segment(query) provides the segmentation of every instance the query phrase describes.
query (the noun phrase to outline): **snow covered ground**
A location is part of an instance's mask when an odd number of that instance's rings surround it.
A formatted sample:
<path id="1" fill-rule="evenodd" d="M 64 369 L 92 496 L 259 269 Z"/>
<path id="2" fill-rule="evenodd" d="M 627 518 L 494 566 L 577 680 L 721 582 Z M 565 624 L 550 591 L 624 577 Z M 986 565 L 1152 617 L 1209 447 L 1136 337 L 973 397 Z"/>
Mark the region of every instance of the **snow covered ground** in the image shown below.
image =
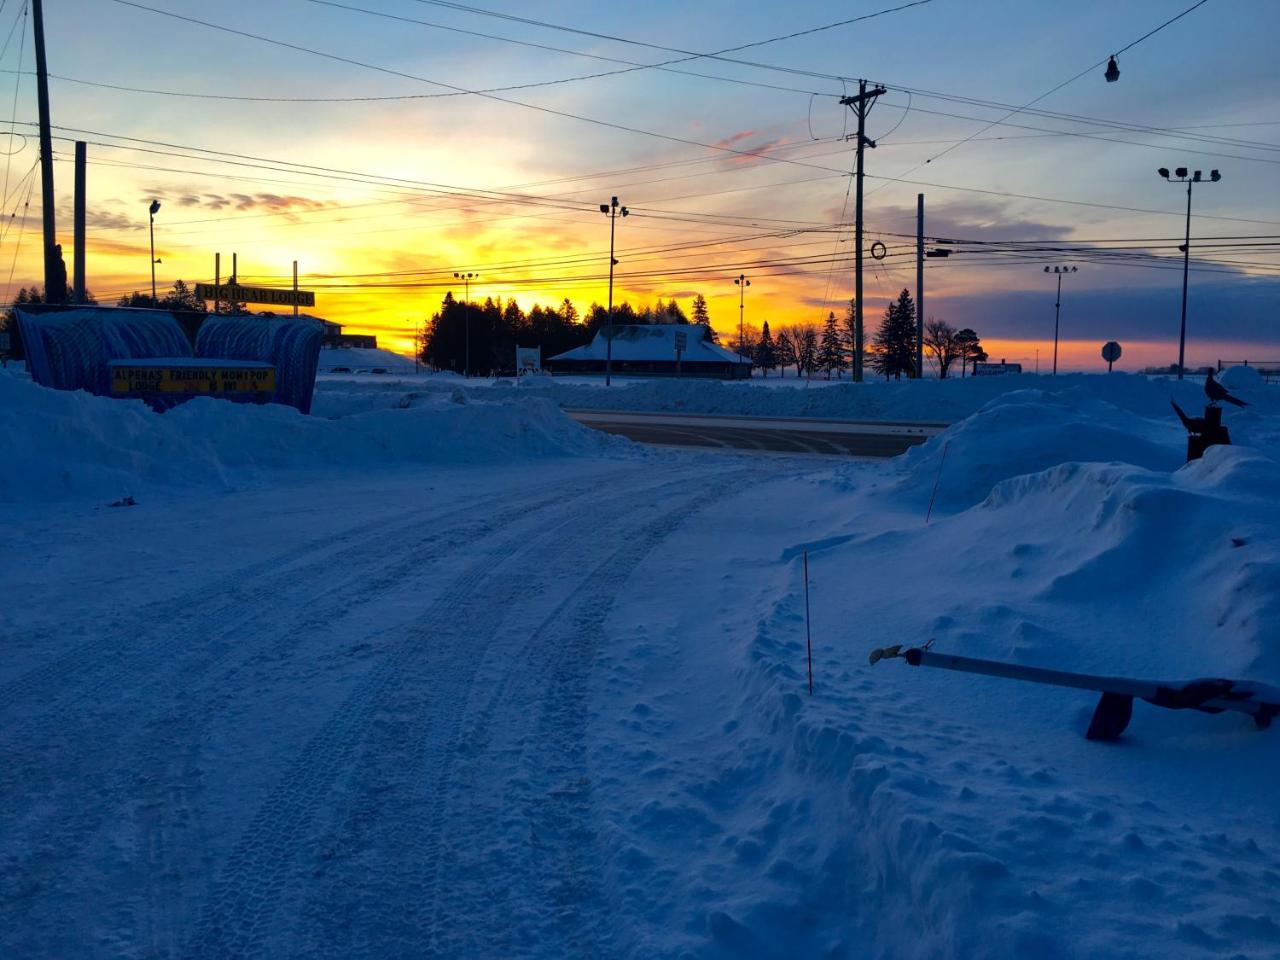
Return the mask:
<path id="1" fill-rule="evenodd" d="M 1280 392 L 1237 370 L 1223 379 L 1252 405 L 1224 414 L 1237 444 L 1183 467 L 1184 438 L 1167 402 L 1199 413 L 1198 386 L 1114 375 L 831 387 L 789 400 L 787 391 L 650 381 L 614 391 L 560 384 L 323 378 L 314 416 L 200 400 L 159 417 L 137 404 L 45 391 L 0 372 L 0 574 L 6 587 L 0 632 L 0 957 L 1280 957 L 1280 730 L 1258 732 L 1240 715 L 1182 715 L 1138 704 L 1130 731 L 1115 745 L 1082 739 L 1093 698 L 1077 692 L 866 661 L 871 647 L 936 639 L 938 649 L 1043 666 L 1157 677 L 1236 676 L 1280 682 Z M 894 461 L 871 463 L 646 450 L 584 430 L 555 408 L 639 389 L 656 410 L 772 398 L 772 414 L 957 420 L 952 429 Z M 809 552 L 815 691 L 807 695 L 802 555 Z"/>

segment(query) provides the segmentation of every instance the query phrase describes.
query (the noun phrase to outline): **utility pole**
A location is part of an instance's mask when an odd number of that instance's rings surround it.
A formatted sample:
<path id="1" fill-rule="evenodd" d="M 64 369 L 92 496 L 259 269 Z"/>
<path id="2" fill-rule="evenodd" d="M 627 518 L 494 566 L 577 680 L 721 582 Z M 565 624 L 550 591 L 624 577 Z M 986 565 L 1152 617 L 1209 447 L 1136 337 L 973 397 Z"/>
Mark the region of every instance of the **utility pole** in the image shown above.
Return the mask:
<path id="1" fill-rule="evenodd" d="M 919 193 L 917 197 L 917 313 L 916 348 L 916 375 L 918 379 L 923 379 L 924 296 L 923 272 L 924 260 L 924 193 Z"/>
<path id="2" fill-rule="evenodd" d="M 743 356 L 743 352 L 745 348 L 744 341 L 744 305 L 745 289 L 751 285 L 750 281 L 744 274 L 740 274 L 740 276 L 734 280 L 735 284 L 740 286 L 740 334 L 738 344 L 738 351 L 739 356 Z"/>
<path id="3" fill-rule="evenodd" d="M 884 87 L 876 86 L 868 90 L 866 80 L 859 80 L 859 93 L 855 96 L 842 98 L 840 102 L 854 109 L 857 118 L 856 153 L 855 254 L 855 344 L 853 378 L 855 382 L 861 382 L 863 378 L 864 327 L 863 322 L 863 201 L 864 149 L 867 145 L 875 149 L 876 143 L 865 136 L 866 117 L 875 98 L 887 92 Z"/>
<path id="4" fill-rule="evenodd" d="M 294 297 L 293 310 L 293 315 L 295 319 L 299 316 L 298 300 L 297 296 L 298 292 L 298 260 L 293 260 L 293 293 Z"/>
<path id="5" fill-rule="evenodd" d="M 45 298 L 46 303 L 63 304 L 66 299 L 66 273 L 56 238 L 54 187 L 47 63 L 46 58 L 42 0 L 31 0 L 36 63 L 42 198 Z"/>
<path id="6" fill-rule="evenodd" d="M 1048 265 L 1043 268 L 1045 273 L 1052 273 L 1057 275 L 1057 293 L 1055 303 L 1055 317 L 1053 361 L 1052 374 L 1056 377 L 1058 364 L 1059 328 L 1061 297 L 1061 290 L 1062 278 L 1065 274 L 1078 272 L 1078 267 L 1055 266 L 1051 269 Z"/>
<path id="7" fill-rule="evenodd" d="M 610 204 L 600 204 L 599 210 L 608 216 L 611 222 L 610 239 L 608 306 L 606 340 L 606 386 L 611 386 L 613 325 L 613 292 L 614 268 L 618 262 L 615 258 L 615 238 L 616 222 L 619 212 L 624 219 L 630 213 L 625 206 L 619 206 L 618 196 L 612 196 Z"/>
<path id="8" fill-rule="evenodd" d="M 151 307 L 158 307 L 156 281 L 156 272 L 155 268 L 157 261 L 155 256 L 154 233 L 154 217 L 161 207 L 159 200 L 152 200 L 149 209 L 150 252 L 151 270 L 152 302 Z"/>
<path id="9" fill-rule="evenodd" d="M 86 143 L 78 140 L 75 145 L 74 190 L 74 231 L 73 254 L 73 301 L 78 304 L 84 304 L 86 299 L 85 248 L 86 213 Z"/>
<path id="10" fill-rule="evenodd" d="M 1187 168 L 1181 166 L 1174 171 L 1174 178 L 1170 178 L 1168 168 L 1159 168 L 1158 173 L 1166 180 L 1177 183 L 1186 182 L 1187 202 L 1186 227 L 1185 240 L 1182 249 L 1184 257 L 1180 335 L 1177 377 L 1180 381 L 1184 377 L 1189 260 L 1192 184 L 1196 182 L 1202 182 L 1202 172 L 1198 169 L 1189 177 Z M 1221 179 L 1221 174 L 1216 168 L 1210 171 L 1209 182 L 1218 183 Z"/>
<path id="11" fill-rule="evenodd" d="M 460 273 L 455 271 L 454 278 L 464 280 L 464 320 L 465 338 L 464 377 L 469 378 L 470 374 L 469 362 L 470 358 L 469 337 L 469 315 L 470 311 L 469 292 L 469 280 L 479 277 L 477 273 L 471 272 Z"/>

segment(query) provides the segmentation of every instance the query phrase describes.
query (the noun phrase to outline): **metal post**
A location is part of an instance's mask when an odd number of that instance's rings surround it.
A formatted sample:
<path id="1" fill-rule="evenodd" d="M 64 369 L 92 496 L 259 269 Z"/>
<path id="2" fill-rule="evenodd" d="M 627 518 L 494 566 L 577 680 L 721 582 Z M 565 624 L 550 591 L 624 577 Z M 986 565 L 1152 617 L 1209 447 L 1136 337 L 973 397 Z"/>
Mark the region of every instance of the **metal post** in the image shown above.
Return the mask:
<path id="1" fill-rule="evenodd" d="M 924 193 L 919 193 L 917 197 L 917 303 L 916 378 L 923 378 L 924 290 L 923 279 L 924 255 Z"/>
<path id="2" fill-rule="evenodd" d="M 469 275 L 464 281 L 464 321 L 465 339 L 464 378 L 470 378 L 469 362 L 470 358 L 469 339 L 469 315 L 470 311 L 469 294 Z"/>
<path id="3" fill-rule="evenodd" d="M 1058 364 L 1059 324 L 1062 274 L 1058 272 L 1057 279 L 1057 293 L 1055 305 L 1055 319 L 1054 342 L 1053 367 L 1053 376 L 1056 376 Z"/>
<path id="4" fill-rule="evenodd" d="M 65 268 L 57 261 L 60 255 L 57 248 L 55 215 L 54 176 L 51 140 L 50 111 L 42 0 L 32 0 L 33 29 L 36 61 L 43 225 L 45 299 L 47 303 L 64 303 L 66 298 L 65 281 Z"/>
<path id="5" fill-rule="evenodd" d="M 73 301 L 81 305 L 86 299 L 85 246 L 86 212 L 86 143 L 78 140 L 75 144 L 73 273 Z"/>
<path id="6" fill-rule="evenodd" d="M 155 263 L 156 265 L 154 241 L 154 220 L 155 212 L 153 203 L 149 217 L 151 273 L 152 299 L 152 308 L 158 306 L 157 295 Z"/>
<path id="7" fill-rule="evenodd" d="M 606 336 L 606 386 L 611 386 L 613 325 L 613 292 L 615 257 L 615 237 L 618 200 L 616 196 L 611 199 L 610 215 L 611 224 L 610 241 L 608 303 L 607 327 Z"/>
<path id="8" fill-rule="evenodd" d="M 744 340 L 744 312 L 745 290 L 745 275 L 740 275 L 739 281 L 740 289 L 740 321 L 739 354 L 745 349 Z"/>
<path id="9" fill-rule="evenodd" d="M 221 297 L 220 292 L 221 284 L 220 253 L 215 253 L 215 287 L 214 314 L 220 313 Z"/>
<path id="10" fill-rule="evenodd" d="M 1184 375 L 1188 286 L 1190 221 L 1191 215 L 1192 179 L 1187 179 L 1187 204 L 1186 229 L 1184 247 L 1184 273 L 1183 278 L 1180 334 L 1177 379 L 1182 380 Z M 1200 176 L 1198 171 L 1195 176 Z"/>
<path id="11" fill-rule="evenodd" d="M 297 318 L 299 313 L 298 301 L 298 260 L 293 260 L 293 298 L 294 296 L 293 313 L 294 317 Z"/>

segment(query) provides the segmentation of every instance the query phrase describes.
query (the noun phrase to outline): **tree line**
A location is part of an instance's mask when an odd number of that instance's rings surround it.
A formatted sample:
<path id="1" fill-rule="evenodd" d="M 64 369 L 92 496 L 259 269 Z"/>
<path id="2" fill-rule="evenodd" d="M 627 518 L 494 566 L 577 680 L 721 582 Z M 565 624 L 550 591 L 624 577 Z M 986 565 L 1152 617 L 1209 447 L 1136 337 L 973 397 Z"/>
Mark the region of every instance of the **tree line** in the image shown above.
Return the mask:
<path id="1" fill-rule="evenodd" d="M 794 368 L 798 377 L 825 374 L 827 380 L 853 369 L 856 352 L 855 302 L 851 299 L 842 319 L 831 311 L 821 327 L 812 323 L 796 324 L 773 335 L 767 321 L 760 330 L 745 327 L 740 338 L 730 338 L 729 348 L 750 357 L 766 376 L 775 369 L 784 377 L 788 368 Z M 916 351 L 917 329 L 915 303 L 907 289 L 903 289 L 898 298 L 887 306 L 879 327 L 862 347 L 865 366 L 888 379 L 916 376 Z M 961 362 L 961 375 L 988 358 L 976 332 L 968 328 L 958 330 L 944 320 L 932 318 L 925 323 L 923 344 L 926 360 L 941 378 L 946 379 L 957 360 Z"/>
<path id="2" fill-rule="evenodd" d="M 515 299 L 486 298 L 484 302 L 463 302 L 449 292 L 420 333 L 417 350 L 421 361 L 434 369 L 490 375 L 514 369 L 515 347 L 540 347 L 544 359 L 589 343 L 599 329 L 608 324 L 609 309 L 594 302 L 583 316 L 567 297 L 557 307 L 534 304 L 526 313 Z M 625 301 L 613 307 L 613 325 L 684 324 L 701 327 L 703 339 L 718 340 L 711 326 L 705 298 L 699 294 L 693 299 L 690 318 L 675 299 L 637 308 Z"/>

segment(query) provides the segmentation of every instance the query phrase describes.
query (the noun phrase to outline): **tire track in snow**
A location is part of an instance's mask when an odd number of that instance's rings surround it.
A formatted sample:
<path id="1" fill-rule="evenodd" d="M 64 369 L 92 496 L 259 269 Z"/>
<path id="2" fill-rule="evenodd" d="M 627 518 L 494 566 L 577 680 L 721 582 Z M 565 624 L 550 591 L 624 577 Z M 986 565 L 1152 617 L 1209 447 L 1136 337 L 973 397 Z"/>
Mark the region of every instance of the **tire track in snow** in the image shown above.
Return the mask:
<path id="1" fill-rule="evenodd" d="M 7 825 L 0 851 L 0 918 L 10 917 L 15 931 L 29 923 L 28 910 L 42 885 L 31 883 L 58 862 L 76 862 L 109 816 L 118 816 L 141 794 L 140 808 L 162 810 L 185 792 L 169 793 L 166 761 L 197 740 L 197 732 L 226 699 L 220 682 L 198 691 L 205 701 L 191 695 L 196 682 L 229 657 L 261 656 L 243 646 L 243 624 L 261 624 L 260 608 L 283 611 L 287 618 L 300 608 L 307 612 L 302 622 L 279 634 L 274 655 L 283 657 L 306 632 L 378 599 L 379 591 L 430 560 L 442 558 L 453 543 L 519 522 L 525 514 L 564 502 L 563 481 L 557 480 L 533 488 L 525 494 L 544 495 L 492 512 L 512 499 L 506 492 L 423 518 L 411 531 L 414 547 L 395 564 L 382 564 L 372 582 L 361 572 L 386 555 L 385 527 L 379 525 L 370 535 L 311 563 L 283 570 L 234 602 L 256 604 L 213 634 L 162 632 L 133 656 L 109 659 L 95 677 L 92 663 L 72 673 L 89 676 L 89 682 L 39 716 L 7 728 L 0 757 L 0 821 Z M 77 735 L 69 736 L 66 712 L 74 703 L 95 704 L 94 696 L 119 688 L 127 690 L 137 713 L 112 724 L 94 723 L 91 715 Z M 373 587 L 349 601 L 332 581 L 331 563 L 353 571 L 350 583 Z M 205 607 L 204 617 L 222 618 L 229 603 L 216 602 Z M 122 750 L 136 729 L 141 742 Z M 119 760 L 128 756 L 144 765 L 134 768 Z M 322 599 L 317 605 L 304 604 L 319 591 Z M 164 841 L 153 833 L 143 847 Z M 441 531 L 441 525 L 461 519 L 463 523 Z M 599 478 L 607 483 L 625 470 Z M 199 623 L 200 610 L 192 610 L 189 617 Z M 442 540 L 441 533 L 454 533 L 450 541 Z"/>
<path id="2" fill-rule="evenodd" d="M 690 485 L 684 480 L 626 498 L 628 508 L 644 504 L 641 524 L 623 515 L 607 517 L 588 542 L 576 541 L 540 559 L 541 574 L 500 600 L 510 609 L 543 617 L 532 632 L 522 623 L 499 622 L 486 644 L 485 661 L 507 665 L 497 683 L 467 675 L 449 697 L 405 686 L 383 711 L 406 720 L 376 724 L 351 777 L 369 788 L 368 794 L 353 793 L 322 843 L 328 857 L 299 922 L 308 957 L 346 957 L 397 949 L 410 956 L 509 955 L 529 952 L 516 949 L 503 895 L 509 885 L 532 884 L 527 864 L 515 864 L 485 844 L 502 822 L 503 777 L 519 777 L 525 751 L 492 739 L 527 736 L 540 729 L 534 759 L 556 767 L 514 801 L 518 832 L 538 818 L 548 835 L 573 832 L 575 845 L 586 838 L 572 823 L 584 823 L 587 794 L 579 791 L 576 810 L 564 811 L 556 801 L 561 775 L 579 779 L 584 680 L 605 614 L 636 565 L 706 494 L 687 495 Z M 557 866 L 572 879 L 545 893 L 537 909 L 585 918 L 602 899 L 585 863 L 560 847 Z M 589 955 L 603 931 L 569 937 L 562 955 Z M 472 783 L 476 771 L 492 765 L 505 772 L 487 783 Z M 661 508 L 674 492 L 681 500 L 654 519 L 648 500 Z M 563 600 L 554 588 L 570 576 L 574 585 Z M 565 717 L 577 718 L 578 732 L 565 729 Z M 557 682 L 551 692 L 543 683 L 554 671 Z M 467 710 L 468 700 L 483 703 L 478 712 Z M 546 792 L 552 801 L 535 811 Z M 563 748 L 574 754 L 568 760 L 558 757 Z"/>
<path id="3" fill-rule="evenodd" d="M 440 652 L 458 657 L 452 686 L 447 683 L 450 673 L 432 673 L 430 696 L 451 697 L 454 707 L 466 706 L 467 678 L 477 663 L 475 647 L 444 649 L 440 637 L 466 639 L 491 635 L 507 612 L 500 600 L 517 595 L 522 562 L 536 563 L 539 570 L 549 549 L 566 552 L 580 545 L 569 534 L 583 523 L 583 513 L 575 502 L 563 502 L 564 509 L 529 532 L 518 532 L 500 539 L 485 557 L 473 563 L 438 596 L 414 630 L 365 676 L 301 752 L 249 825 L 207 899 L 203 913 L 184 956 L 260 956 L 272 934 L 277 932 L 281 902 L 307 881 L 297 874 L 307 868 L 301 859 L 313 832 L 312 822 L 378 722 L 388 722 L 377 715 L 411 682 L 422 661 Z M 612 491 L 591 509 L 620 505 L 644 490 Z M 687 483 L 687 479 L 669 480 L 665 488 Z M 346 790 L 362 788 L 348 778 Z M 584 500 L 590 491 L 583 490 L 575 500 Z"/>
<path id="4" fill-rule="evenodd" d="M 482 836 L 493 827 L 484 819 L 489 812 L 508 811 L 508 849 L 490 850 L 449 871 L 442 857 L 434 871 L 433 943 L 439 956 L 482 954 L 496 942 L 514 956 L 537 952 L 552 956 L 611 957 L 627 953 L 615 941 L 616 894 L 594 874 L 603 858 L 590 819 L 595 782 L 586 760 L 588 681 L 598 651 L 605 640 L 605 621 L 642 560 L 680 524 L 708 504 L 700 493 L 662 513 L 623 539 L 623 545 L 602 559 L 577 588 L 546 617 L 514 658 L 503 683 L 474 724 L 484 728 L 498 715 L 510 718 L 522 712 L 538 719 L 530 730 L 509 724 L 497 732 L 515 739 L 465 759 L 478 769 L 498 764 L 507 775 L 488 774 L 491 784 L 502 784 L 491 811 L 482 812 L 471 797 L 447 811 L 448 822 L 436 825 L 437 835 Z M 520 891 L 516 900 L 503 896 L 513 889 Z M 518 834 L 528 839 L 522 851 Z"/>

